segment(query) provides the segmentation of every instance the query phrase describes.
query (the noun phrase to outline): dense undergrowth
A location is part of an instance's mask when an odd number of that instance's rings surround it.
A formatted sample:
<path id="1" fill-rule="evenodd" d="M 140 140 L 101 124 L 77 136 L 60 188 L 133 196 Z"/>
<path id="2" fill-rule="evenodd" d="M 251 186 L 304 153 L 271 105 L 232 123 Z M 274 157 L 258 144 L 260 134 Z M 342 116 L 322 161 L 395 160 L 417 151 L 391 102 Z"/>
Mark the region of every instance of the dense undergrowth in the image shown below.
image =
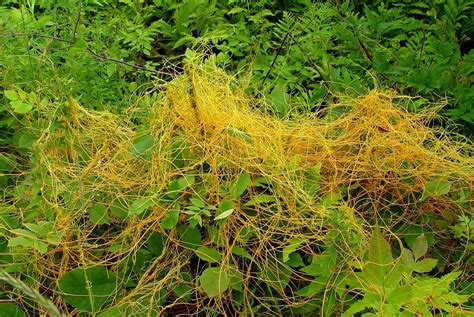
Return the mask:
<path id="1" fill-rule="evenodd" d="M 2 102 L 0 116 L 0 189 L 0 316 L 80 315 L 113 316 L 237 315 L 340 316 L 420 316 L 468 315 L 472 305 L 472 195 L 473 169 L 471 133 L 472 117 L 472 52 L 468 50 L 473 19 L 470 1 L 396 2 L 355 2 L 317 4 L 309 1 L 187 1 L 96 1 L 73 2 L 69 1 L 5 1 L 0 7 Z"/>

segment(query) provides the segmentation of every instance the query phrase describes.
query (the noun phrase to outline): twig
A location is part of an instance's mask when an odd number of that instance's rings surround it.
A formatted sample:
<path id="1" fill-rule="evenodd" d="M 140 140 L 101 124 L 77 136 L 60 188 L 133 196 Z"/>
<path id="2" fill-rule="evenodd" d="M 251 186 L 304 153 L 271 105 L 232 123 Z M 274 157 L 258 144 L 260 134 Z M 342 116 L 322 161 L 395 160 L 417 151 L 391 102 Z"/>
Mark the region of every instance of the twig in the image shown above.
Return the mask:
<path id="1" fill-rule="evenodd" d="M 278 57 L 279 56 L 282 49 L 291 33 L 291 32 L 292 31 L 288 31 L 285 35 L 277 50 L 277 52 L 266 74 L 262 82 L 262 85 L 263 87 L 266 80 L 271 72 Z M 290 29 L 291 30 L 291 26 Z M 294 23 L 293 24 L 294 26 Z"/>
<path id="2" fill-rule="evenodd" d="M 144 67 L 145 66 L 135 65 L 122 60 L 110 57 L 106 55 L 98 53 L 89 48 L 85 49 L 91 54 L 96 57 L 105 61 L 109 61 L 125 65 L 137 70 L 152 73 L 159 75 L 173 76 L 174 74 Z M 14 32 L 9 34 L 0 34 L 0 36 L 6 37 L 29 36 L 37 38 L 44 38 L 62 42 L 70 44 L 74 46 L 76 42 L 71 40 L 55 36 L 50 36 L 37 33 L 18 33 Z"/>
<path id="3" fill-rule="evenodd" d="M 1 34 L 1 36 L 6 37 L 27 37 L 29 36 L 37 38 L 42 38 L 51 39 L 57 41 L 64 42 L 73 45 L 75 44 L 75 42 L 70 40 L 54 36 L 50 36 L 37 33 L 21 33 L 13 32 L 15 33 L 5 34 Z"/>
<path id="4" fill-rule="evenodd" d="M 309 55 L 301 46 L 298 41 L 294 37 L 291 33 L 290 36 L 293 42 L 295 43 L 306 58 L 309 63 L 311 64 L 322 80 L 326 80 L 325 79 L 317 64 L 313 61 Z M 327 89 L 325 82 L 322 82 L 322 83 Z"/>
<path id="5" fill-rule="evenodd" d="M 83 4 L 83 2 L 80 2 L 79 7 L 79 9 L 76 21 L 74 26 L 73 33 L 73 40 L 76 41 L 76 36 L 77 28 L 79 24 L 81 16 Z"/>

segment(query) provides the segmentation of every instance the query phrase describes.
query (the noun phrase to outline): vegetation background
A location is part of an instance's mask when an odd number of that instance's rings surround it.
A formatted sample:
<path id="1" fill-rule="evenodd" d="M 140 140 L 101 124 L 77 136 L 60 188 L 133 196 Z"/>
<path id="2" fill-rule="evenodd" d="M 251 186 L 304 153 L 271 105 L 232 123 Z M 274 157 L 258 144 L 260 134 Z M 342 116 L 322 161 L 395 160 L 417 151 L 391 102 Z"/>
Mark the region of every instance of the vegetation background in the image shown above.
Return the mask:
<path id="1" fill-rule="evenodd" d="M 467 314 L 472 307 L 472 251 L 474 247 L 472 211 L 472 133 L 474 124 L 473 53 L 474 0 L 385 1 L 159 0 L 3 0 L 0 5 L 0 185 L 2 196 L 0 203 L 0 316 L 79 315 L 115 316 L 204 315 L 327 315 L 401 316 Z M 378 150 L 376 143 L 401 151 Z M 269 143 L 268 135 L 285 141 Z"/>

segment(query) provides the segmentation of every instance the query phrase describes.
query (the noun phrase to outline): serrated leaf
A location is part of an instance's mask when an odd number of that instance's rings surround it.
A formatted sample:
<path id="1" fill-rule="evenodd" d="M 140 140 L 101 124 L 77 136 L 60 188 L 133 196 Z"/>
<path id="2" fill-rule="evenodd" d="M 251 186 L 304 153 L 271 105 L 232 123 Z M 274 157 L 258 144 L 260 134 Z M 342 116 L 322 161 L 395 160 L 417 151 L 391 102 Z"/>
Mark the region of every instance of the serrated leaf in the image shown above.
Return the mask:
<path id="1" fill-rule="evenodd" d="M 416 238 L 416 239 L 413 244 L 412 249 L 413 255 L 415 260 L 417 260 L 426 254 L 426 253 L 428 249 L 428 245 L 426 237 L 423 233 Z"/>
<path id="2" fill-rule="evenodd" d="M 437 264 L 438 260 L 437 259 L 433 259 L 427 258 L 429 259 L 424 259 L 415 263 L 413 270 L 418 273 L 427 273 L 431 271 Z"/>
<path id="3" fill-rule="evenodd" d="M 365 265 L 362 271 L 366 277 L 373 283 L 378 285 L 382 285 L 384 280 L 385 274 L 390 270 L 391 264 L 393 260 L 389 243 L 384 239 L 378 227 L 376 227 L 373 233 L 373 235 L 369 242 L 369 261 Z"/>
<path id="4" fill-rule="evenodd" d="M 218 267 L 214 267 L 212 268 L 208 268 L 204 270 L 199 278 L 199 281 L 201 286 L 209 297 L 214 297 L 223 293 L 227 290 L 230 284 L 230 281 L 226 272 L 222 269 Z"/>
<path id="5" fill-rule="evenodd" d="M 291 239 L 283 249 L 282 256 L 283 262 L 287 262 L 289 259 L 289 255 L 297 250 L 300 245 L 304 242 L 304 239 L 300 238 L 301 237 L 298 237 Z"/>
<path id="6" fill-rule="evenodd" d="M 389 303 L 394 304 L 400 307 L 410 301 L 412 297 L 412 287 L 408 285 L 405 285 L 398 287 L 393 290 L 388 297 L 387 300 Z"/>
<path id="7" fill-rule="evenodd" d="M 214 249 L 204 246 L 198 248 L 194 251 L 197 256 L 201 259 L 210 263 L 214 263 L 219 262 L 222 260 L 220 253 L 215 249 Z"/>

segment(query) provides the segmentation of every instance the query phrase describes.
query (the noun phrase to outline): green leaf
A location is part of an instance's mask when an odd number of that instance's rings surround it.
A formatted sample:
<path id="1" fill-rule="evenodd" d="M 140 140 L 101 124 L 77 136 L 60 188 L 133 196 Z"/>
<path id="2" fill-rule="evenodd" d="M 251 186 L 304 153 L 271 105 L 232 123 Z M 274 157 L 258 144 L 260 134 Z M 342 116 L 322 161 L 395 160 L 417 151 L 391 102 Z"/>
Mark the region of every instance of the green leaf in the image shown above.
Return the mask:
<path id="1" fill-rule="evenodd" d="M 221 256 L 217 250 L 204 246 L 198 248 L 194 251 L 197 256 L 201 259 L 210 263 L 214 263 L 222 261 Z"/>
<path id="2" fill-rule="evenodd" d="M 425 186 L 424 188 L 424 192 L 422 197 L 421 200 L 424 200 L 430 197 L 445 195 L 449 193 L 452 183 L 453 182 L 437 181 L 428 181 Z"/>
<path id="3" fill-rule="evenodd" d="M 64 274 L 59 282 L 59 288 L 62 293 L 59 295 L 68 303 L 79 310 L 89 312 L 97 312 L 106 301 L 113 296 L 114 292 L 116 289 L 116 283 L 114 275 L 105 268 L 100 266 L 94 266 L 96 267 L 84 268 L 76 268 Z"/>
<path id="4" fill-rule="evenodd" d="M 139 215 L 145 211 L 145 210 L 154 205 L 153 199 L 149 197 L 147 198 L 136 199 L 132 204 L 129 209 L 129 214 L 134 214 Z"/>
<path id="5" fill-rule="evenodd" d="M 412 252 L 409 249 L 403 248 L 401 252 L 401 262 L 403 265 L 411 270 L 412 269 L 415 262 Z"/>
<path id="6" fill-rule="evenodd" d="M 401 260 L 400 257 L 392 268 L 388 273 L 386 277 L 384 286 L 390 288 L 392 288 L 398 286 L 403 276 L 404 268 Z"/>
<path id="7" fill-rule="evenodd" d="M 168 211 L 165 217 L 161 222 L 160 224 L 163 229 L 172 229 L 177 225 L 179 218 L 179 214 L 180 208 L 179 204 L 176 204 L 172 209 Z"/>
<path id="8" fill-rule="evenodd" d="M 391 252 L 391 248 L 388 242 L 384 238 L 381 233 L 377 226 L 374 231 L 373 235 L 369 242 L 369 261 L 376 264 L 384 266 L 390 265 L 393 260 Z"/>
<path id="9" fill-rule="evenodd" d="M 10 90 L 5 90 L 4 93 L 5 97 L 11 101 L 14 101 L 19 99 L 19 98 L 18 94 L 14 91 Z"/>
<path id="10" fill-rule="evenodd" d="M 200 230 L 197 228 L 193 228 L 188 225 L 182 224 L 183 225 L 178 225 L 177 230 L 178 230 L 178 234 L 183 245 L 183 247 L 191 249 L 197 249 L 202 243 Z"/>
<path id="11" fill-rule="evenodd" d="M 46 221 L 41 221 L 37 223 L 24 223 L 23 226 L 27 228 L 32 232 L 34 232 L 37 236 L 42 237 L 46 237 L 50 231 L 51 232 L 53 229 L 53 224 Z"/>
<path id="12" fill-rule="evenodd" d="M 0 303 L 0 317 L 26 317 L 26 315 L 24 311 L 18 306 L 14 304 L 10 303 Z"/>
<path id="13" fill-rule="evenodd" d="M 149 135 L 143 135 L 145 136 L 138 137 L 134 142 L 132 146 L 129 150 L 130 153 L 137 155 L 143 154 L 144 153 L 152 147 L 154 146 L 155 142 L 155 140 Z"/>
<path id="14" fill-rule="evenodd" d="M 217 220 L 221 220 L 226 218 L 230 216 L 234 211 L 234 209 L 230 209 L 228 210 L 227 210 L 221 213 L 214 218 L 215 222 Z"/>
<path id="15" fill-rule="evenodd" d="M 10 103 L 15 113 L 24 114 L 30 112 L 32 109 L 33 108 L 31 104 L 25 103 L 20 100 L 14 100 L 16 101 L 11 101 L 11 103 Z"/>
<path id="16" fill-rule="evenodd" d="M 408 285 L 404 285 L 399 287 L 398 287 L 393 290 L 388 297 L 387 300 L 389 303 L 394 304 L 400 307 L 401 306 L 409 302 L 412 298 L 412 287 Z"/>
<path id="17" fill-rule="evenodd" d="M 195 206 L 199 208 L 205 208 L 206 206 L 206 205 L 201 199 L 192 197 L 193 198 L 190 198 L 191 203 Z"/>
<path id="18" fill-rule="evenodd" d="M 235 255 L 241 256 L 243 257 L 251 260 L 252 258 L 250 254 L 247 250 L 242 247 L 237 246 L 233 246 L 232 249 L 232 253 Z"/>
<path id="19" fill-rule="evenodd" d="M 304 242 L 304 239 L 300 238 L 301 237 L 298 237 L 291 239 L 283 249 L 282 256 L 283 262 L 287 262 L 289 259 L 289 255 L 297 250 L 300 245 Z"/>
<path id="20" fill-rule="evenodd" d="M 91 222 L 95 225 L 108 224 L 109 222 L 107 218 L 107 212 L 106 214 L 107 209 L 105 205 L 101 204 L 96 204 L 90 208 L 89 211 L 89 215 Z"/>
<path id="21" fill-rule="evenodd" d="M 369 258 L 362 269 L 363 274 L 369 282 L 380 286 L 384 284 L 385 274 L 390 270 L 391 266 L 393 260 L 390 246 L 386 240 L 383 237 L 378 227 L 377 226 L 374 230 L 372 238 L 369 241 Z"/>
<path id="22" fill-rule="evenodd" d="M 240 197 L 245 191 L 250 182 L 250 177 L 249 173 L 242 173 L 237 179 L 232 190 L 232 196 L 235 198 Z"/>
<path id="23" fill-rule="evenodd" d="M 222 269 L 217 267 L 209 268 L 204 270 L 199 278 L 199 281 L 201 286 L 209 297 L 214 297 L 223 293 L 227 290 L 230 284 L 230 281 L 226 272 Z"/>
<path id="24" fill-rule="evenodd" d="M 425 255 L 428 249 L 428 245 L 426 237 L 424 234 L 422 234 L 418 236 L 414 242 L 412 247 L 412 251 L 414 256 L 414 259 L 417 260 L 421 257 Z"/>
<path id="25" fill-rule="evenodd" d="M 157 257 L 161 255 L 164 249 L 165 241 L 164 236 L 156 232 L 153 232 L 150 236 L 146 244 L 148 249 L 149 250 L 150 250 L 153 255 Z"/>
<path id="26" fill-rule="evenodd" d="M 437 259 L 433 259 L 429 258 L 428 259 L 424 259 L 415 263 L 413 270 L 418 273 L 426 273 L 431 271 L 437 264 L 438 260 Z"/>
<path id="27" fill-rule="evenodd" d="M 280 85 L 276 85 L 269 96 L 269 100 L 273 103 L 274 106 L 276 111 L 281 115 L 285 115 L 287 113 L 288 109 L 288 105 L 289 95 L 287 94 L 287 90 L 286 86 L 279 84 Z"/>

